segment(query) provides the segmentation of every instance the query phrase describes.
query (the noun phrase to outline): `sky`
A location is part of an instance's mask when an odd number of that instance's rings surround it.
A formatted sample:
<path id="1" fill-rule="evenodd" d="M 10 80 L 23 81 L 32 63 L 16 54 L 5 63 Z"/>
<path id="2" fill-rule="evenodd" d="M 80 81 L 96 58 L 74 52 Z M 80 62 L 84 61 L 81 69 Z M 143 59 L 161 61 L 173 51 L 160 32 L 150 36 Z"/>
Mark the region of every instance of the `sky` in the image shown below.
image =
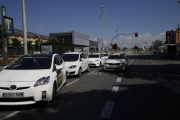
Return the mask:
<path id="1" fill-rule="evenodd" d="M 142 44 L 144 45 L 147 41 L 147 46 L 151 46 L 153 41 L 157 40 L 161 40 L 165 41 L 165 32 L 178 27 L 174 25 L 180 24 L 180 5 L 179 0 L 25 0 L 26 21 L 27 27 L 27 31 L 36 33 L 40 35 L 40 29 L 36 26 L 41 24 L 41 27 L 44 28 L 41 32 L 41 34 L 50 36 L 49 35 L 50 32 L 68 32 L 74 30 L 86 34 L 88 34 L 90 39 L 98 38 L 102 38 L 102 19 L 100 19 L 101 12 L 101 8 L 103 5 L 106 12 L 106 14 L 103 14 L 103 39 L 105 46 L 109 46 L 110 42 L 117 34 L 116 30 L 117 28 L 117 24 L 119 24 L 118 34 L 130 34 L 138 32 L 138 37 L 134 37 L 134 44 L 138 45 Z M 14 28 L 23 30 L 22 15 L 22 0 L 0 0 L 0 6 L 6 6 L 6 16 L 13 18 Z M 121 47 L 132 47 L 132 35 L 122 35 L 118 37 L 118 44 Z M 113 44 L 117 42 L 117 38 L 113 39 Z"/>

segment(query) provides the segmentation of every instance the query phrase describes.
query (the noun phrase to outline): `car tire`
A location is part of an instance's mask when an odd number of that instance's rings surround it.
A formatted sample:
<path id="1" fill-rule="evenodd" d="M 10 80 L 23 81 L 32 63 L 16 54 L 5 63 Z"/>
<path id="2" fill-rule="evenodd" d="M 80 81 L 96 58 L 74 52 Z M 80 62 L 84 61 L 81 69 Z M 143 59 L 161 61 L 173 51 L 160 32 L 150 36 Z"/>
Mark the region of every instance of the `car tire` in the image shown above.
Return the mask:
<path id="1" fill-rule="evenodd" d="M 89 72 L 89 64 L 86 71 Z"/>
<path id="2" fill-rule="evenodd" d="M 66 80 L 64 84 L 65 85 L 66 85 L 67 79 L 67 75 L 65 75 L 65 80 Z"/>
<path id="3" fill-rule="evenodd" d="M 82 71 L 81 67 L 80 69 L 79 67 L 78 76 L 79 77 L 81 77 Z"/>

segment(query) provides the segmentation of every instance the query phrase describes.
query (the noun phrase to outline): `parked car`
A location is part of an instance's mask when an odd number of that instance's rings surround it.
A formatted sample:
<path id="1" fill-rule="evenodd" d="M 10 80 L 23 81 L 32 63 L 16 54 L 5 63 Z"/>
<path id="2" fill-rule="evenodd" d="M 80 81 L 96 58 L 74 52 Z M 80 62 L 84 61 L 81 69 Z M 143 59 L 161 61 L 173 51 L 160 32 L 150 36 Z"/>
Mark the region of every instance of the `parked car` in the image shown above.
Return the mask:
<path id="1" fill-rule="evenodd" d="M 104 65 L 104 70 L 107 71 L 117 70 L 124 71 L 125 72 L 128 68 L 128 59 L 125 53 L 120 53 L 118 54 L 111 54 L 107 60 L 106 61 Z"/>
<path id="2" fill-rule="evenodd" d="M 105 59 L 104 55 L 100 53 L 94 53 L 88 56 L 89 60 L 89 66 L 95 66 L 99 67 L 103 65 L 104 65 Z"/>
<path id="3" fill-rule="evenodd" d="M 80 77 L 82 74 L 82 72 L 87 71 L 89 71 L 89 64 L 88 66 L 89 59 L 85 53 L 81 52 L 67 52 L 69 53 L 64 53 L 62 57 L 62 58 L 65 62 L 65 65 L 67 69 L 67 76 L 78 75 Z"/>
<path id="4" fill-rule="evenodd" d="M 109 56 L 109 53 L 105 53 L 103 54 L 105 58 L 106 60 Z"/>
<path id="5" fill-rule="evenodd" d="M 64 61 L 56 54 L 28 54 L 19 57 L 12 62 L 7 66 L 0 72 L 0 105 L 18 105 L 33 104 L 37 102 L 38 101 L 45 101 L 49 102 L 54 100 L 56 95 L 58 91 L 66 82 L 66 69 L 64 65 Z"/>

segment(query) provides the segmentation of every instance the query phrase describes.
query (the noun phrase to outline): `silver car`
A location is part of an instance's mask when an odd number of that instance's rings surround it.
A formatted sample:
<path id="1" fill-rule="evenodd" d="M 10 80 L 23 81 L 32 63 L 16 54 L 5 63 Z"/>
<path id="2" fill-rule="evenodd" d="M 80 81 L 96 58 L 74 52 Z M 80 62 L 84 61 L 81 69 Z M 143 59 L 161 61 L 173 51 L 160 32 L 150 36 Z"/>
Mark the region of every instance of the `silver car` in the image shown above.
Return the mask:
<path id="1" fill-rule="evenodd" d="M 125 71 L 127 70 L 128 66 L 128 60 L 125 53 L 120 53 L 118 54 L 111 54 L 105 62 L 104 66 L 104 70 L 107 71 L 118 70 L 126 72 Z"/>

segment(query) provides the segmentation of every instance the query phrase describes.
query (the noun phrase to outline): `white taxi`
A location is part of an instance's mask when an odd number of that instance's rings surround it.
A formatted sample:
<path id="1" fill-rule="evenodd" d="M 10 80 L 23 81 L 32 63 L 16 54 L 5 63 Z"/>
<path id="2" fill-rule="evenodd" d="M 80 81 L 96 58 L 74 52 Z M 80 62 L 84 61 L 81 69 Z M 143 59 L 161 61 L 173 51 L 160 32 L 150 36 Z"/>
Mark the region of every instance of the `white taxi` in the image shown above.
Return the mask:
<path id="1" fill-rule="evenodd" d="M 93 54 L 92 54 L 88 56 L 89 60 L 89 66 L 95 66 L 99 67 L 103 65 L 104 65 L 106 59 L 105 58 L 103 54 L 99 53 L 95 53 Z"/>
<path id="2" fill-rule="evenodd" d="M 7 66 L 0 72 L 0 105 L 20 105 L 33 104 L 37 102 L 38 101 L 48 101 L 46 102 L 54 101 L 55 97 L 55 96 L 58 91 L 62 86 L 62 85 L 66 83 L 66 70 L 64 65 L 64 61 L 56 54 L 28 54 L 19 57 L 12 62 Z"/>
<path id="3" fill-rule="evenodd" d="M 125 53 L 120 53 L 118 54 L 111 54 L 105 62 L 104 66 L 104 70 L 107 71 L 118 70 L 126 72 L 125 71 L 127 70 L 128 66 L 128 60 Z"/>
<path id="4" fill-rule="evenodd" d="M 82 73 L 82 72 L 86 71 L 89 72 L 89 66 L 88 64 L 89 60 L 86 54 L 82 52 L 67 52 L 69 53 L 64 53 L 62 57 L 62 58 L 65 62 L 65 65 L 67 69 L 67 76 L 71 76 L 76 75 L 80 77 Z"/>

